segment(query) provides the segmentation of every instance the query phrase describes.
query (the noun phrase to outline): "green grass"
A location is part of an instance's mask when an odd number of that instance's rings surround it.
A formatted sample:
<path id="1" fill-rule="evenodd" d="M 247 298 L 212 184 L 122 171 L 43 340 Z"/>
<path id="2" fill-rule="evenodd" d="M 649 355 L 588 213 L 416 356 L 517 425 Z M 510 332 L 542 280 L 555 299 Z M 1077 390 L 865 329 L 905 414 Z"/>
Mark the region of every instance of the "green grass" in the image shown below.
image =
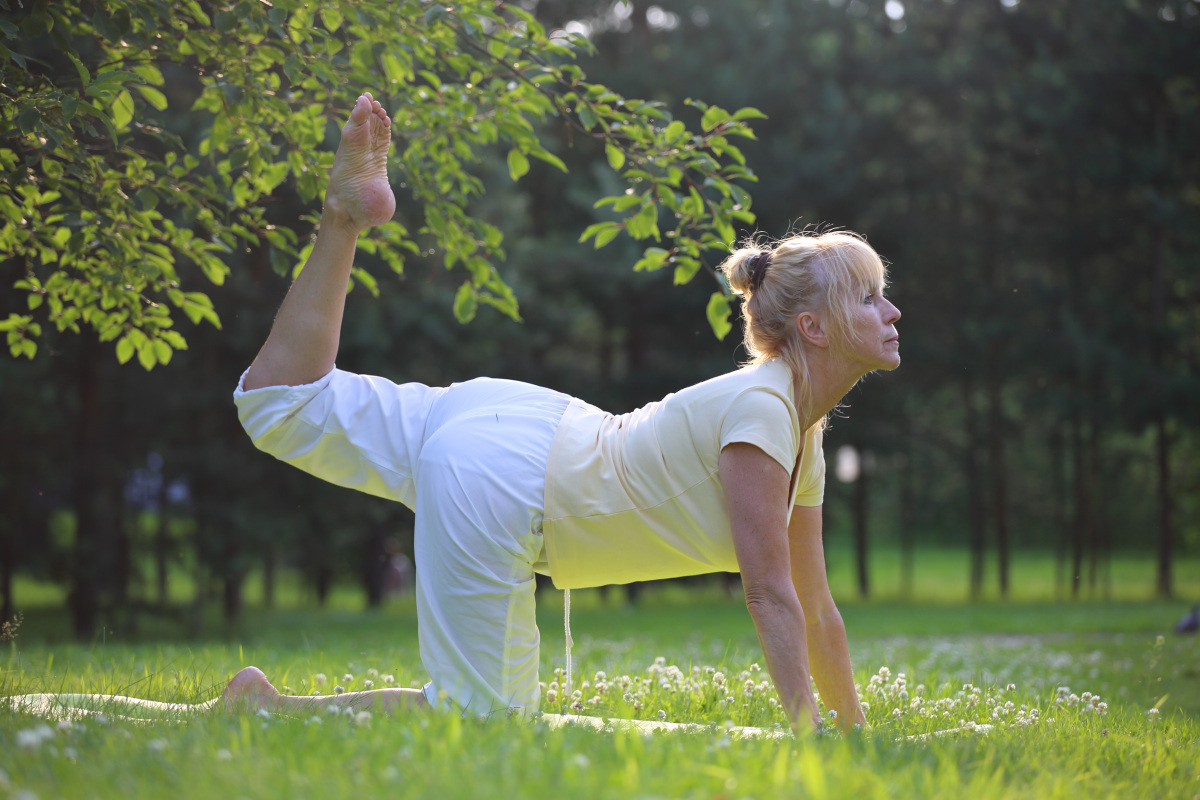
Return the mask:
<path id="1" fill-rule="evenodd" d="M 48 737 L 32 745 L 40 719 L 0 711 L 0 789 L 32 791 L 38 798 L 153 798 L 388 796 L 403 798 L 632 797 L 1076 798 L 1195 797 L 1200 791 L 1200 641 L 1168 633 L 1184 603 L 1132 602 L 1049 602 L 952 604 L 935 598 L 918 602 L 842 603 L 854 660 L 873 729 L 866 734 L 781 741 L 732 739 L 722 728 L 728 723 L 771 726 L 784 721 L 754 664 L 763 660 L 745 606 L 714 589 L 694 593 L 668 586 L 649 592 L 636 609 L 585 591 L 573 595 L 576 675 L 587 714 L 706 723 L 712 729 L 698 734 L 600 733 L 581 729 L 551 730 L 536 721 L 500 719 L 483 722 L 440 715 L 372 719 L 360 725 L 351 717 L 296 718 L 216 715 L 182 723 L 49 725 Z M 0 653 L 0 694 L 76 690 L 192 703 L 209 698 L 238 667 L 253 662 L 297 695 L 312 692 L 319 672 L 359 689 L 371 669 L 409 686 L 423 682 L 410 603 L 373 613 L 301 610 L 249 613 L 236 637 L 182 644 L 98 642 L 88 645 L 39 643 L 35 621 Z M 540 599 L 543 680 L 550 684 L 562 662 L 561 599 L 551 592 Z M 965 734 L 922 742 L 902 738 L 964 723 L 997 723 L 990 735 Z M 733 691 L 727 703 L 715 671 Z M 1104 714 L 1083 693 L 1100 694 Z M 918 696 L 932 717 L 911 707 Z"/>

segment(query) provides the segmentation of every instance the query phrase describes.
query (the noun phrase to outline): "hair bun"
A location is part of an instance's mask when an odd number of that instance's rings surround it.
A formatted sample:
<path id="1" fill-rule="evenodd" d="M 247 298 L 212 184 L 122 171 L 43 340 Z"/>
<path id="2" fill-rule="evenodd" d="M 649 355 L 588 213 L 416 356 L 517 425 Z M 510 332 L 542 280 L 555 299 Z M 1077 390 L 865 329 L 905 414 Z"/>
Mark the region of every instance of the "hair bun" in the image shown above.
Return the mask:
<path id="1" fill-rule="evenodd" d="M 731 289 L 737 294 L 750 295 L 761 285 L 763 275 L 770 258 L 771 251 L 754 248 L 743 248 L 734 252 L 725 262 L 722 267 Z"/>

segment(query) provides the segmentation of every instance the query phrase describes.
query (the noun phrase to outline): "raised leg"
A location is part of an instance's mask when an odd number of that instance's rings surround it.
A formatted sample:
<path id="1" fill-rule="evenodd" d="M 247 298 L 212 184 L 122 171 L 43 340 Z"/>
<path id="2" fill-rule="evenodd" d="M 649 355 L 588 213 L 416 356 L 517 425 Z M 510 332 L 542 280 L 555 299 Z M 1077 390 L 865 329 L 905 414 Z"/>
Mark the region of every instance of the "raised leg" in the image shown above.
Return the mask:
<path id="1" fill-rule="evenodd" d="M 345 127 L 330 176 L 319 230 L 311 255 L 283 302 L 269 336 L 244 380 L 245 390 L 281 385 L 299 385 L 317 381 L 333 368 L 339 344 L 346 290 L 359 232 L 390 219 L 395 209 L 395 199 L 387 180 L 386 159 L 390 143 L 390 120 L 378 102 L 367 92 L 359 97 Z"/>

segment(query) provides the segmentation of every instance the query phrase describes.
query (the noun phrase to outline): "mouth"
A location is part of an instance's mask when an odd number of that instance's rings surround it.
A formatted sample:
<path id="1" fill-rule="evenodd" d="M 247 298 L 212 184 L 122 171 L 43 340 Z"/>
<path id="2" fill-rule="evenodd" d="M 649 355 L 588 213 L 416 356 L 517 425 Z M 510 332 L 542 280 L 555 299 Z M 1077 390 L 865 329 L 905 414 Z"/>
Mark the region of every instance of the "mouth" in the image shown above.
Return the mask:
<path id="1" fill-rule="evenodd" d="M 899 342 L 899 338 L 898 336 L 894 336 L 890 338 L 885 340 L 885 343 L 891 343 L 898 344 Z"/>

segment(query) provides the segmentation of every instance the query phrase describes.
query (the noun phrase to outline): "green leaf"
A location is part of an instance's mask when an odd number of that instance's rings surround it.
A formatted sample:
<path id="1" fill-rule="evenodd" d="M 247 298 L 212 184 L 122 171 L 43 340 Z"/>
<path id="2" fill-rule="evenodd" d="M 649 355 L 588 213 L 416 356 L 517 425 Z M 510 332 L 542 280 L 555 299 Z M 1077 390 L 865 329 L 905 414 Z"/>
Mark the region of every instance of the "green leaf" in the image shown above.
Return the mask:
<path id="1" fill-rule="evenodd" d="M 133 117 L 134 107 L 132 97 L 128 91 L 121 91 L 114 100 L 111 107 L 113 125 L 118 131 L 128 126 Z"/>
<path id="2" fill-rule="evenodd" d="M 636 240 L 644 239 L 652 235 L 657 239 L 658 235 L 657 224 L 657 206 L 651 202 L 647 202 L 637 213 L 626 220 L 626 229 L 630 236 Z"/>
<path id="3" fill-rule="evenodd" d="M 747 119 L 767 119 L 768 115 L 753 107 L 745 107 L 736 111 L 732 116 L 733 121 L 739 121 Z"/>
<path id="4" fill-rule="evenodd" d="M 168 105 L 167 99 L 163 93 L 157 89 L 150 86 L 138 85 L 135 88 L 151 106 L 160 111 L 167 109 Z"/>
<path id="5" fill-rule="evenodd" d="M 148 371 L 152 370 L 154 366 L 157 366 L 158 361 L 153 342 L 149 340 L 145 340 L 137 349 L 138 360 L 142 367 Z"/>
<path id="6" fill-rule="evenodd" d="M 723 109 L 715 105 L 709 107 L 704 113 L 701 121 L 702 129 L 708 131 L 729 120 L 731 115 Z"/>
<path id="7" fill-rule="evenodd" d="M 589 106 L 581 102 L 576 109 L 581 123 L 588 131 L 597 125 L 597 119 L 595 114 Z"/>
<path id="8" fill-rule="evenodd" d="M 156 339 L 152 341 L 154 353 L 159 364 L 165 365 L 169 363 L 173 355 L 173 351 L 169 344 L 161 339 Z"/>
<path id="9" fill-rule="evenodd" d="M 718 340 L 723 340 L 733 327 L 729 319 L 731 312 L 731 308 L 727 297 L 723 292 L 717 291 L 711 296 L 707 305 L 706 314 L 711 327 Z"/>
<path id="10" fill-rule="evenodd" d="M 659 269 L 665 265 L 669 252 L 664 249 L 656 247 L 650 247 L 645 250 L 643 257 L 634 266 L 634 271 L 653 271 Z"/>
<path id="11" fill-rule="evenodd" d="M 686 129 L 683 122 L 676 120 L 668 125 L 664 132 L 665 141 L 672 142 L 678 139 L 685 133 Z"/>
<path id="12" fill-rule="evenodd" d="M 61 105 L 64 123 L 69 124 L 74 117 L 78 106 L 79 101 L 77 97 L 71 96 L 66 96 L 63 100 Z"/>
<path id="13" fill-rule="evenodd" d="M 474 318 L 478 305 L 478 298 L 476 290 L 468 280 L 462 284 L 456 293 L 453 305 L 453 312 L 457 320 L 461 323 L 469 322 Z"/>
<path id="14" fill-rule="evenodd" d="M 594 241 L 594 249 L 598 249 L 604 246 L 613 240 L 619 233 L 621 229 L 620 225 L 616 223 L 610 223 L 611 227 L 606 228 L 597 234 Z"/>
<path id="15" fill-rule="evenodd" d="M 327 29 L 332 32 L 337 31 L 342 25 L 344 18 L 341 12 L 336 7 L 330 6 L 326 6 L 321 8 L 320 15 L 322 20 Z"/>
<path id="16" fill-rule="evenodd" d="M 507 159 L 509 171 L 513 181 L 517 181 L 518 179 L 529 171 L 529 162 L 524 153 L 514 147 L 510 151 Z"/>
<path id="17" fill-rule="evenodd" d="M 82 88 L 86 88 L 92 80 L 89 72 L 82 62 L 72 53 L 68 52 L 67 55 L 77 70 L 80 80 Z"/>
<path id="18" fill-rule="evenodd" d="M 620 170 L 626 161 L 626 157 L 624 152 L 610 141 L 606 141 L 605 146 L 606 157 L 610 166 L 615 170 Z"/>
<path id="19" fill-rule="evenodd" d="M 116 354 L 119 364 L 126 364 L 132 357 L 134 353 L 134 347 L 128 336 L 124 336 L 118 341 L 116 347 Z"/>
<path id="20" fill-rule="evenodd" d="M 22 133 L 27 134 L 33 133 L 41 119 L 41 115 L 36 106 L 29 105 L 19 114 L 17 119 L 18 125 Z"/>

